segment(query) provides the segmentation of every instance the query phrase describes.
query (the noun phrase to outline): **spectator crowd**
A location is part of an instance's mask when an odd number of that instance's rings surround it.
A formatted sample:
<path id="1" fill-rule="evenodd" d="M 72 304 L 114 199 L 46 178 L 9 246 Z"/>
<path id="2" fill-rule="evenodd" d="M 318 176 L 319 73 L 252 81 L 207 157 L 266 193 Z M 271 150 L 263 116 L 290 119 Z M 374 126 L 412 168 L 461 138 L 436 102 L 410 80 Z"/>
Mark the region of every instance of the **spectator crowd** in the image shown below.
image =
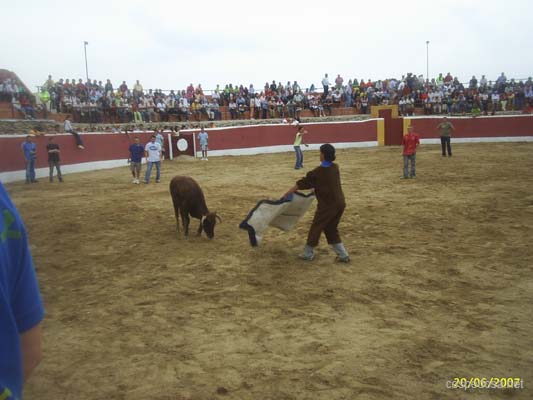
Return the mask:
<path id="1" fill-rule="evenodd" d="M 16 82 L 16 80 L 12 78 L 0 78 L 0 102 L 10 102 L 13 104 L 14 108 L 30 118 L 35 118 L 36 115 L 34 106 L 33 95 L 27 92 L 24 86 Z"/>
<path id="2" fill-rule="evenodd" d="M 448 73 L 426 81 L 420 76 L 409 73 L 399 79 L 393 78 L 378 81 L 350 79 L 346 82 L 339 74 L 331 83 L 327 74 L 321 80 L 321 91 L 313 86 L 303 89 L 297 81 L 284 83 L 272 81 L 259 90 L 252 86 L 226 84 L 223 89 L 219 85 L 207 95 L 200 84 L 195 86 L 191 84 L 184 90 L 145 90 L 139 80 L 131 87 L 124 81 L 116 88 L 109 79 L 105 82 L 94 80 L 59 79 L 56 83 L 50 75 L 40 90 L 40 98 L 48 111 L 72 114 L 74 122 L 98 123 L 102 122 L 129 123 L 180 121 L 221 120 L 224 112 L 232 119 L 300 118 L 302 110 L 310 110 L 313 116 L 327 116 L 332 114 L 332 108 L 339 107 L 353 108 L 353 114 L 368 114 L 372 105 L 398 104 L 401 115 L 413 115 L 416 109 L 423 110 L 423 114 L 493 114 L 498 111 L 530 111 L 533 103 L 533 78 L 518 81 L 508 79 L 503 72 L 495 81 L 488 81 L 484 74 L 479 80 L 474 75 L 466 85 Z M 33 113 L 29 100 L 10 82 L 0 82 L 0 94 L 3 99 L 16 99 L 25 112 Z"/>

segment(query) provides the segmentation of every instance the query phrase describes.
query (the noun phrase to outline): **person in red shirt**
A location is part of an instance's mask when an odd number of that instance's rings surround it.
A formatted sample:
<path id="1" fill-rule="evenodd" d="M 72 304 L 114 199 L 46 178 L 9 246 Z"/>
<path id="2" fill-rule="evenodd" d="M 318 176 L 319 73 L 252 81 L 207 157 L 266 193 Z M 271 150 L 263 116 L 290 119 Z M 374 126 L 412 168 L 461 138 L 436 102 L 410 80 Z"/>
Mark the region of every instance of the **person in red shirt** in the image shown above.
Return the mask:
<path id="1" fill-rule="evenodd" d="M 413 127 L 410 125 L 408 128 L 408 134 L 404 136 L 402 141 L 403 149 L 403 159 L 404 163 L 403 172 L 403 178 L 405 179 L 409 177 L 416 178 L 416 151 L 419 144 L 420 144 L 419 135 L 413 132 Z M 411 171 L 409 176 L 409 171 L 408 165 L 410 159 L 411 165 Z"/>
<path id="2" fill-rule="evenodd" d="M 527 103 L 522 112 L 522 114 L 532 114 L 533 112 L 533 107 L 531 103 Z"/>

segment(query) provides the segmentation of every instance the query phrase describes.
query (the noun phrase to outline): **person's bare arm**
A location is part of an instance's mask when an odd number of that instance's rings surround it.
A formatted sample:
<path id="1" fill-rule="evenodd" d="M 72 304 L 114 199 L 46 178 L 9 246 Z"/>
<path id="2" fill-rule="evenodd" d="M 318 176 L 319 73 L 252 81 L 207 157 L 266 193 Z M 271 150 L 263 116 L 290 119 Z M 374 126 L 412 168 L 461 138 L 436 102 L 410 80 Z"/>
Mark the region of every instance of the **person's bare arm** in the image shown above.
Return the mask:
<path id="1" fill-rule="evenodd" d="M 24 381 L 26 381 L 42 359 L 42 335 L 41 324 L 38 324 L 20 335 L 21 348 L 22 352 L 22 358 Z"/>

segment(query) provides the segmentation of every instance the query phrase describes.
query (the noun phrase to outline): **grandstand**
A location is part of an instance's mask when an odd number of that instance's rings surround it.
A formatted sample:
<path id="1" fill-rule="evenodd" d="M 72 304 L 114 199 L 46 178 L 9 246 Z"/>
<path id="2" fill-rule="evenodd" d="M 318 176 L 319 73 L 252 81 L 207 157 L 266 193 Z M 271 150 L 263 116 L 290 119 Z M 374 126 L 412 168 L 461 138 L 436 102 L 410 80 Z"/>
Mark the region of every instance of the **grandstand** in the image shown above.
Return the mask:
<path id="1" fill-rule="evenodd" d="M 317 118 L 359 118 L 369 115 L 371 106 L 398 105 L 400 116 L 447 114 L 452 115 L 484 115 L 500 113 L 531 113 L 533 99 L 533 82 L 531 78 L 518 80 L 505 78 L 504 73 L 494 81 L 489 81 L 483 76 L 479 81 L 474 77 L 465 85 L 449 73 L 428 81 L 409 73 L 398 79 L 393 78 L 375 81 L 350 79 L 345 83 L 339 75 L 327 93 L 314 87 L 301 88 L 296 81 L 285 85 L 274 81 L 260 89 L 249 86 L 228 84 L 205 92 L 200 84 L 195 87 L 191 84 L 184 90 L 143 89 L 138 80 L 130 90 L 125 81 L 116 89 L 108 79 L 105 85 L 101 81 L 60 79 L 56 81 L 50 76 L 34 95 L 13 71 L 0 70 L 0 119 L 43 119 L 61 122 L 70 114 L 74 123 L 81 123 L 80 130 L 110 130 L 112 125 L 141 125 L 152 124 L 156 127 L 166 124 L 171 126 L 185 124 L 189 126 L 200 123 L 215 122 L 218 127 L 223 120 L 223 125 L 237 125 L 293 119 L 311 121 Z"/>

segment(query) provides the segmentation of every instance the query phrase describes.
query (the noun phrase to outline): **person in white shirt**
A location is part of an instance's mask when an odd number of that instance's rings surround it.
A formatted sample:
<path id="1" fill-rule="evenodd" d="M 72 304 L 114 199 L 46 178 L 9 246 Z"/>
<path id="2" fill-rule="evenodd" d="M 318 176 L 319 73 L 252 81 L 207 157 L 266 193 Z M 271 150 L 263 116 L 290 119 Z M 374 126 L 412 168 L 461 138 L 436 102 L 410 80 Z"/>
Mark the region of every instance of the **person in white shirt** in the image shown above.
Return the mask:
<path id="1" fill-rule="evenodd" d="M 400 114 L 401 116 L 405 116 L 406 115 L 405 106 L 406 104 L 405 99 L 403 96 L 399 101 L 398 106 L 399 104 Z"/>
<path id="2" fill-rule="evenodd" d="M 83 150 L 84 148 L 83 142 L 78 132 L 74 131 L 68 116 L 67 116 L 64 121 L 64 131 L 73 135 L 74 135 L 76 142 L 78 148 Z"/>
<path id="3" fill-rule="evenodd" d="M 164 137 L 161 132 L 163 131 L 157 131 L 156 129 L 155 133 L 156 141 L 161 147 L 162 151 L 164 151 Z"/>
<path id="4" fill-rule="evenodd" d="M 486 75 L 482 75 L 482 78 L 480 80 L 480 88 L 481 88 L 485 89 L 487 86 L 487 80 L 485 76 Z"/>
<path id="5" fill-rule="evenodd" d="M 259 95 L 257 94 L 256 93 L 254 100 L 254 106 L 255 104 L 254 113 L 254 118 L 259 118 L 261 107 L 261 99 Z"/>
<path id="6" fill-rule="evenodd" d="M 140 83 L 138 79 L 135 84 L 133 90 L 135 96 L 138 97 L 142 94 L 143 90 L 143 86 Z"/>
<path id="7" fill-rule="evenodd" d="M 202 153 L 202 158 L 200 159 L 207 161 L 208 159 L 207 155 L 208 147 L 208 135 L 204 128 L 202 127 L 200 132 L 198 135 L 198 137 Z"/>
<path id="8" fill-rule="evenodd" d="M 399 84 L 398 89 L 399 92 L 402 92 L 405 87 L 406 84 L 405 81 L 402 80 Z"/>
<path id="9" fill-rule="evenodd" d="M 212 100 L 216 101 L 218 104 L 220 101 L 220 93 L 216 91 L 211 95 Z"/>
<path id="10" fill-rule="evenodd" d="M 406 115 L 411 115 L 412 117 L 414 110 L 414 104 L 413 100 L 409 97 L 407 97 L 405 101 L 405 109 Z"/>
<path id="11" fill-rule="evenodd" d="M 488 101 L 489 97 L 487 93 L 485 92 L 481 92 L 483 93 L 480 93 L 479 97 L 481 104 L 481 110 L 485 116 L 486 115 L 488 114 Z"/>
<path id="12" fill-rule="evenodd" d="M 159 99 L 156 107 L 158 112 L 160 116 L 160 121 L 165 121 L 166 119 L 166 105 L 162 99 Z"/>
<path id="13" fill-rule="evenodd" d="M 492 115 L 495 115 L 495 112 L 498 111 L 498 106 L 500 101 L 500 97 L 498 93 L 496 91 L 491 95 L 492 107 Z"/>
<path id="14" fill-rule="evenodd" d="M 152 135 L 150 142 L 146 144 L 145 149 L 145 155 L 147 163 L 147 168 L 144 183 L 147 184 L 149 183 L 152 169 L 155 163 L 156 169 L 156 183 L 160 183 L 161 159 L 162 153 L 162 149 L 160 144 L 156 142 L 156 135 Z"/>
<path id="15" fill-rule="evenodd" d="M 328 76 L 327 72 L 322 80 L 323 90 L 323 96 L 324 98 L 327 96 L 329 89 L 329 85 L 330 85 L 328 77 Z"/>
<path id="16" fill-rule="evenodd" d="M 189 109 L 189 103 L 186 97 L 181 97 L 179 103 L 180 101 L 180 107 L 179 118 L 181 122 L 181 115 L 184 115 L 186 119 L 186 121 L 189 121 L 189 114 L 190 116 Z"/>
<path id="17" fill-rule="evenodd" d="M 231 119 L 236 119 L 237 117 L 237 104 L 234 99 L 231 99 L 228 105 L 228 107 L 230 114 Z"/>

